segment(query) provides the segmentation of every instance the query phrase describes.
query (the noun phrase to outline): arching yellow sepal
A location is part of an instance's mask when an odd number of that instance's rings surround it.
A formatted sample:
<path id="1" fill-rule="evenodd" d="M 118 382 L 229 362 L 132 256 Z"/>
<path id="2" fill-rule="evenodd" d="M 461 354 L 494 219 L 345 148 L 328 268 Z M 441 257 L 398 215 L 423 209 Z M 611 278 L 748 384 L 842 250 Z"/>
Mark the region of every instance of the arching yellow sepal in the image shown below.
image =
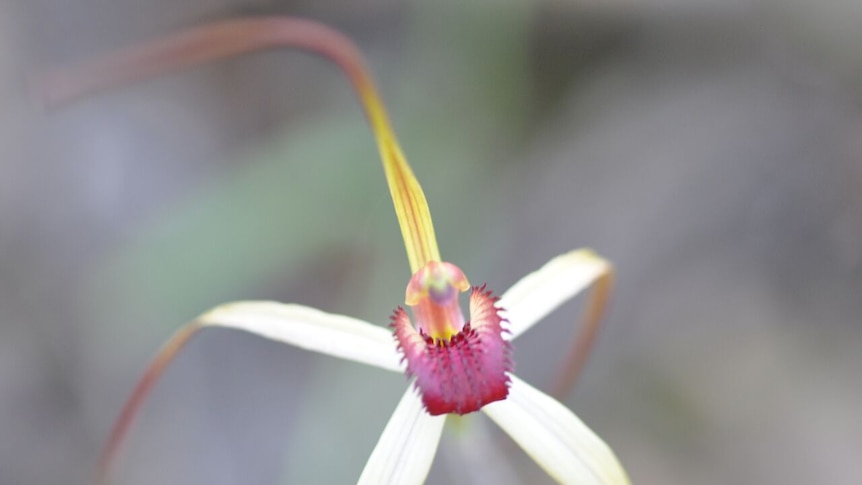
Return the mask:
<path id="1" fill-rule="evenodd" d="M 355 82 L 358 93 L 377 141 L 390 191 L 404 241 L 412 274 L 432 261 L 441 261 L 428 205 L 423 191 L 405 158 L 392 129 L 379 96 L 370 78 L 363 69 Z"/>
<path id="2" fill-rule="evenodd" d="M 352 41 L 333 29 L 312 21 L 286 17 L 266 18 L 229 20 L 195 28 L 148 43 L 120 51 L 70 69 L 58 69 L 47 73 L 34 87 L 46 105 L 53 106 L 69 102 L 89 94 L 186 67 L 258 50 L 279 47 L 296 47 L 320 54 L 334 61 L 344 72 L 353 85 L 362 104 L 376 139 L 413 274 L 431 261 L 441 261 L 426 199 L 401 150 L 390 124 L 383 104 L 361 54 Z"/>

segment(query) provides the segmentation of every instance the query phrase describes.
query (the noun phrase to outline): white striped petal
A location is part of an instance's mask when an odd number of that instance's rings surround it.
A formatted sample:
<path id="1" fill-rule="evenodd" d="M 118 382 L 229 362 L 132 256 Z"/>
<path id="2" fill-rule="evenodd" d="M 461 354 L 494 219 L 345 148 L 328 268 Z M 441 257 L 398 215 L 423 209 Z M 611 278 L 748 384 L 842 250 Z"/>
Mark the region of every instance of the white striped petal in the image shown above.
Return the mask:
<path id="1" fill-rule="evenodd" d="M 403 372 L 404 368 L 391 332 L 387 329 L 350 317 L 326 313 L 310 307 L 266 301 L 244 301 L 221 305 L 199 317 L 196 321 L 203 325 L 218 326 L 243 330 L 270 339 L 305 349 L 370 365 L 392 371 Z"/>
<path id="2" fill-rule="evenodd" d="M 365 485 L 406 484 L 423 484 L 429 471 L 439 443 L 446 415 L 432 416 L 426 412 L 419 396 L 411 386 L 403 396 L 386 426 L 357 483 Z"/>
<path id="3" fill-rule="evenodd" d="M 564 405 L 512 375 L 512 381 L 508 398 L 485 406 L 482 410 L 494 421 L 535 461 L 552 477 L 560 483 L 571 484 L 629 484 L 629 478 L 611 449 Z"/>
<path id="4" fill-rule="evenodd" d="M 580 249 L 555 257 L 538 270 L 524 277 L 503 294 L 498 303 L 499 307 L 503 308 L 510 323 L 508 337 L 513 339 L 527 330 L 552 311 L 589 286 L 600 276 L 610 269 L 610 264 L 589 249 Z"/>

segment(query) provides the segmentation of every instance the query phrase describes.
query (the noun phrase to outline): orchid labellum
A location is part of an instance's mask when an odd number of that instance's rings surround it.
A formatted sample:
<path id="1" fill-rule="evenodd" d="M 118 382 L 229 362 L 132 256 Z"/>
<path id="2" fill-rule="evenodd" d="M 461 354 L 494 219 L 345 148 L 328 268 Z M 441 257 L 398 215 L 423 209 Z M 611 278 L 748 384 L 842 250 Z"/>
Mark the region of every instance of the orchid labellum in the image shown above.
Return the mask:
<path id="1" fill-rule="evenodd" d="M 401 150 L 375 86 L 355 45 L 336 31 L 312 21 L 281 17 L 225 21 L 196 28 L 69 69 L 48 72 L 37 88 L 48 105 L 63 104 L 82 96 L 176 69 L 266 48 L 295 47 L 317 53 L 335 62 L 343 70 L 357 92 L 376 139 L 413 275 L 407 282 L 404 304 L 392 313 L 391 330 L 346 316 L 330 314 L 304 306 L 262 301 L 243 301 L 219 306 L 179 329 L 157 354 L 123 408 L 104 449 L 97 480 L 105 484 L 114 458 L 140 405 L 165 368 L 192 336 L 205 327 L 218 326 L 243 330 L 283 343 L 408 375 L 414 382 L 399 402 L 359 478 L 359 483 L 422 483 L 430 469 L 447 415 L 483 411 L 553 478 L 562 483 L 628 484 L 628 477 L 610 448 L 564 405 L 512 375 L 511 342 L 553 310 L 591 285 L 595 287 L 578 345 L 568 360 L 569 382 L 574 378 L 592 341 L 611 282 L 611 265 L 589 250 L 578 250 L 558 256 L 498 297 L 483 286 L 472 286 L 459 267 L 441 258 L 425 196 Z M 459 303 L 459 294 L 469 291 L 469 314 L 465 315 Z"/>

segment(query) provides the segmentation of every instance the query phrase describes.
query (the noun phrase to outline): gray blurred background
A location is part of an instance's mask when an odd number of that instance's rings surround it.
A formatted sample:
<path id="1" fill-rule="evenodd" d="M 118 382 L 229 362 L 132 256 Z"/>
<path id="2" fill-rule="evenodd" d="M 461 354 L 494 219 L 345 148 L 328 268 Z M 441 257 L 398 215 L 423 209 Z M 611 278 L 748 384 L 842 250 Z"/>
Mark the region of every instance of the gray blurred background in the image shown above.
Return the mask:
<path id="1" fill-rule="evenodd" d="M 473 283 L 487 282 L 498 293 L 554 255 L 589 245 L 617 264 L 618 282 L 608 320 L 583 379 L 566 403 L 613 446 L 636 483 L 857 483 L 862 473 L 862 115 L 862 3 L 842 0 L 647 0 L 500 2 L 185 0 L 10 0 L 0 7 L 0 484 L 86 484 L 113 419 L 151 355 L 177 326 L 217 303 L 250 298 L 297 302 L 383 324 L 402 298 L 409 270 L 373 141 L 349 86 L 332 65 L 303 53 L 284 51 L 248 56 L 119 90 L 54 113 L 42 113 L 22 94 L 26 75 L 211 20 L 272 13 L 306 16 L 335 26 L 356 40 L 369 59 L 412 165 L 427 193 L 444 257 L 462 267 Z M 236 332 L 215 329 L 195 339 L 159 382 L 122 452 L 117 484 L 349 483 L 356 479 L 406 384 L 404 377 L 323 357 Z M 446 433 L 429 479 L 433 483 L 547 483 L 549 479 L 483 417 L 475 417 L 472 434 Z M 545 389 L 569 344 L 579 304 L 567 305 L 516 343 L 517 374 Z"/>

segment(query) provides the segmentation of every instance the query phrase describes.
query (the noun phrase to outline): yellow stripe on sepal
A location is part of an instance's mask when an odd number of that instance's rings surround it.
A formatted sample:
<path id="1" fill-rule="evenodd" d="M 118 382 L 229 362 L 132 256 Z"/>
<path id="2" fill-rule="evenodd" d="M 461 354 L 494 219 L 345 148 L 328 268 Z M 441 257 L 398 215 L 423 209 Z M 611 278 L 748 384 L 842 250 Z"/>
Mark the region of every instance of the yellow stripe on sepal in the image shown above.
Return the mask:
<path id="1" fill-rule="evenodd" d="M 380 151 L 385 173 L 405 245 L 412 273 L 416 272 L 429 262 L 441 260 L 428 205 L 423 191 L 405 158 L 397 141 L 377 92 L 370 80 L 365 75 L 357 85 L 359 96 L 365 108 Z"/>

